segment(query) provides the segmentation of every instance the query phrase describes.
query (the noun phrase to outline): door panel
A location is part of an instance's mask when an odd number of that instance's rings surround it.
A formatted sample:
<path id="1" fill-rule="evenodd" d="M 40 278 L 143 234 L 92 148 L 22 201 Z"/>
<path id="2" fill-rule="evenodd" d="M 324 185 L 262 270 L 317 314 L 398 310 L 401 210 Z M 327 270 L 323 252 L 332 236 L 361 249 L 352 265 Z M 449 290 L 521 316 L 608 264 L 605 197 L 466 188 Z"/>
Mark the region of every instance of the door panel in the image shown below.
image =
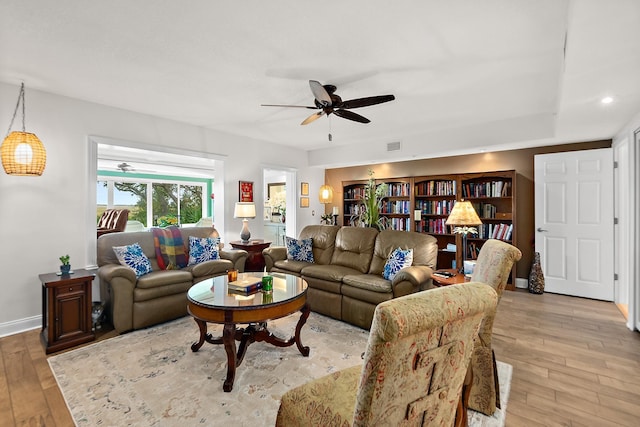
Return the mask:
<path id="1" fill-rule="evenodd" d="M 573 152 L 539 155 L 535 156 L 535 179 L 536 251 L 540 252 L 545 281 L 545 291 L 612 301 L 613 295 L 613 165 L 611 148 Z"/>

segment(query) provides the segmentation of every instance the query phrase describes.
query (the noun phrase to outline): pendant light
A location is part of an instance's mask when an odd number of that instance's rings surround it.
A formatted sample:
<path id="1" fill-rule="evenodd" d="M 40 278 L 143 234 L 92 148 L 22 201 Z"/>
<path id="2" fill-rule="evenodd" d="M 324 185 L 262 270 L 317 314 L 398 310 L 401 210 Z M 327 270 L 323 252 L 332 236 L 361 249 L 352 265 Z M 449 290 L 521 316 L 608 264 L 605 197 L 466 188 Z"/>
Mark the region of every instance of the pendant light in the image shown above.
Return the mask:
<path id="1" fill-rule="evenodd" d="M 29 176 L 41 176 L 46 166 L 46 152 L 42 143 L 35 134 L 26 132 L 25 127 L 25 112 L 24 83 L 22 83 L 16 107 L 5 139 L 0 147 L 0 154 L 3 167 L 6 173 L 10 175 Z M 22 101 L 22 131 L 11 131 L 18 109 Z"/>

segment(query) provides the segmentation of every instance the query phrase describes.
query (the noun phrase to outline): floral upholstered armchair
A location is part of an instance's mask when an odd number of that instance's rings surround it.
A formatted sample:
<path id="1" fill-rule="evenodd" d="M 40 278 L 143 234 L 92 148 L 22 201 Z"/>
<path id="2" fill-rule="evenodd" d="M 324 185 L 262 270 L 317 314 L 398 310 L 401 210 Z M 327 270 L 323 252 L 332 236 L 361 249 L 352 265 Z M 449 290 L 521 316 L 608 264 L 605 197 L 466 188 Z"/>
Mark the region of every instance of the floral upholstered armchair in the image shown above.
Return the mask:
<path id="1" fill-rule="evenodd" d="M 396 426 L 400 425 L 453 426 L 473 347 L 473 342 L 485 312 L 494 311 L 498 297 L 492 288 L 482 283 L 468 283 L 424 291 L 393 299 L 379 304 L 376 308 L 364 359 L 364 365 L 336 372 L 288 391 L 282 398 L 276 422 L 276 426 Z M 467 414 L 465 408 L 457 414 Z"/>
<path id="2" fill-rule="evenodd" d="M 492 337 L 492 329 L 496 313 L 496 308 L 488 311 L 480 327 L 478 338 L 476 342 L 471 362 L 471 367 L 473 374 L 473 381 L 470 387 L 468 404 L 469 408 L 488 415 L 492 415 L 500 404 L 500 397 L 495 358 L 491 345 Z M 488 284 L 496 291 L 499 301 L 505 288 L 514 263 L 521 259 L 522 253 L 518 248 L 502 241 L 490 239 L 481 248 L 471 280 Z"/>

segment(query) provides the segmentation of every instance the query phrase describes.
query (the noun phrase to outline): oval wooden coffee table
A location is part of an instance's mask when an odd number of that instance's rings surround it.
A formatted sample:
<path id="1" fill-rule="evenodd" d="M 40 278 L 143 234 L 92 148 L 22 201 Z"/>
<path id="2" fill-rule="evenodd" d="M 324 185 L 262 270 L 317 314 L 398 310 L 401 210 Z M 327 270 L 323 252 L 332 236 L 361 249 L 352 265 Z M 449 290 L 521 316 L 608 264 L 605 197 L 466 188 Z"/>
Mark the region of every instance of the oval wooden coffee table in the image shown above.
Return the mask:
<path id="1" fill-rule="evenodd" d="M 212 344 L 223 344 L 227 355 L 227 376 L 222 388 L 226 393 L 233 389 L 236 367 L 240 366 L 249 345 L 254 342 L 264 341 L 279 347 L 286 347 L 295 344 L 302 355 L 308 357 L 310 349 L 301 344 L 300 332 L 310 313 L 307 303 L 307 283 L 299 277 L 286 274 L 273 274 L 273 292 L 269 295 L 259 291 L 250 295 L 230 293 L 227 288 L 228 280 L 226 275 L 205 280 L 194 285 L 188 290 L 188 312 L 195 319 L 200 331 L 200 339 L 191 346 L 192 351 L 197 352 L 205 341 Z M 301 310 L 301 316 L 297 323 L 294 336 L 286 340 L 271 334 L 267 327 L 267 321 L 290 315 Z M 222 336 L 215 338 L 207 331 L 207 322 L 224 325 Z M 240 273 L 238 279 L 255 277 L 257 281 L 265 274 L 261 273 Z M 240 344 L 236 352 L 236 339 Z M 247 324 L 243 329 L 237 324 Z"/>

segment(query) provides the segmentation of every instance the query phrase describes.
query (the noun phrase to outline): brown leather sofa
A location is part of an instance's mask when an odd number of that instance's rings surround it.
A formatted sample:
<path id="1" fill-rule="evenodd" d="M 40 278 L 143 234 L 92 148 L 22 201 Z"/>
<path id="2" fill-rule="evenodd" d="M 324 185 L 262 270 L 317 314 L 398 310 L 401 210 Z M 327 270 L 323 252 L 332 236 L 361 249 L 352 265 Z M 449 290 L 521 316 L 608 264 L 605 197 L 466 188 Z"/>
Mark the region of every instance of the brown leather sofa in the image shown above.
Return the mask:
<path id="1" fill-rule="evenodd" d="M 105 312 L 118 333 L 138 329 L 187 315 L 187 307 L 186 293 L 193 284 L 209 278 L 225 274 L 230 269 L 234 268 L 243 273 L 248 253 L 243 250 L 219 250 L 221 259 L 208 261 L 178 270 L 160 270 L 157 262 L 152 231 L 122 232 L 106 234 L 99 238 L 97 244 L 97 258 L 101 300 L 105 305 Z M 133 270 L 120 264 L 112 248 L 116 246 L 130 245 L 137 242 L 140 244 L 145 255 L 149 258 L 152 268 L 152 272 L 137 278 Z M 211 227 L 180 228 L 184 242 L 188 246 L 189 236 L 204 238 L 209 236 L 216 230 Z"/>
<path id="2" fill-rule="evenodd" d="M 263 250 L 267 271 L 293 274 L 303 277 L 308 284 L 308 300 L 311 310 L 366 329 L 370 328 L 375 308 L 379 303 L 390 299 L 433 287 L 431 275 L 436 266 L 438 248 L 436 239 L 432 236 L 420 233 L 389 230 L 379 231 L 373 228 L 346 227 L 323 225 L 309 225 L 301 231 L 299 239 L 312 238 L 314 263 L 288 260 L 286 247 L 271 247 Z M 411 266 L 403 269 L 390 281 L 383 278 L 382 273 L 389 254 L 398 247 L 405 249 L 413 248 L 413 262 Z"/>

